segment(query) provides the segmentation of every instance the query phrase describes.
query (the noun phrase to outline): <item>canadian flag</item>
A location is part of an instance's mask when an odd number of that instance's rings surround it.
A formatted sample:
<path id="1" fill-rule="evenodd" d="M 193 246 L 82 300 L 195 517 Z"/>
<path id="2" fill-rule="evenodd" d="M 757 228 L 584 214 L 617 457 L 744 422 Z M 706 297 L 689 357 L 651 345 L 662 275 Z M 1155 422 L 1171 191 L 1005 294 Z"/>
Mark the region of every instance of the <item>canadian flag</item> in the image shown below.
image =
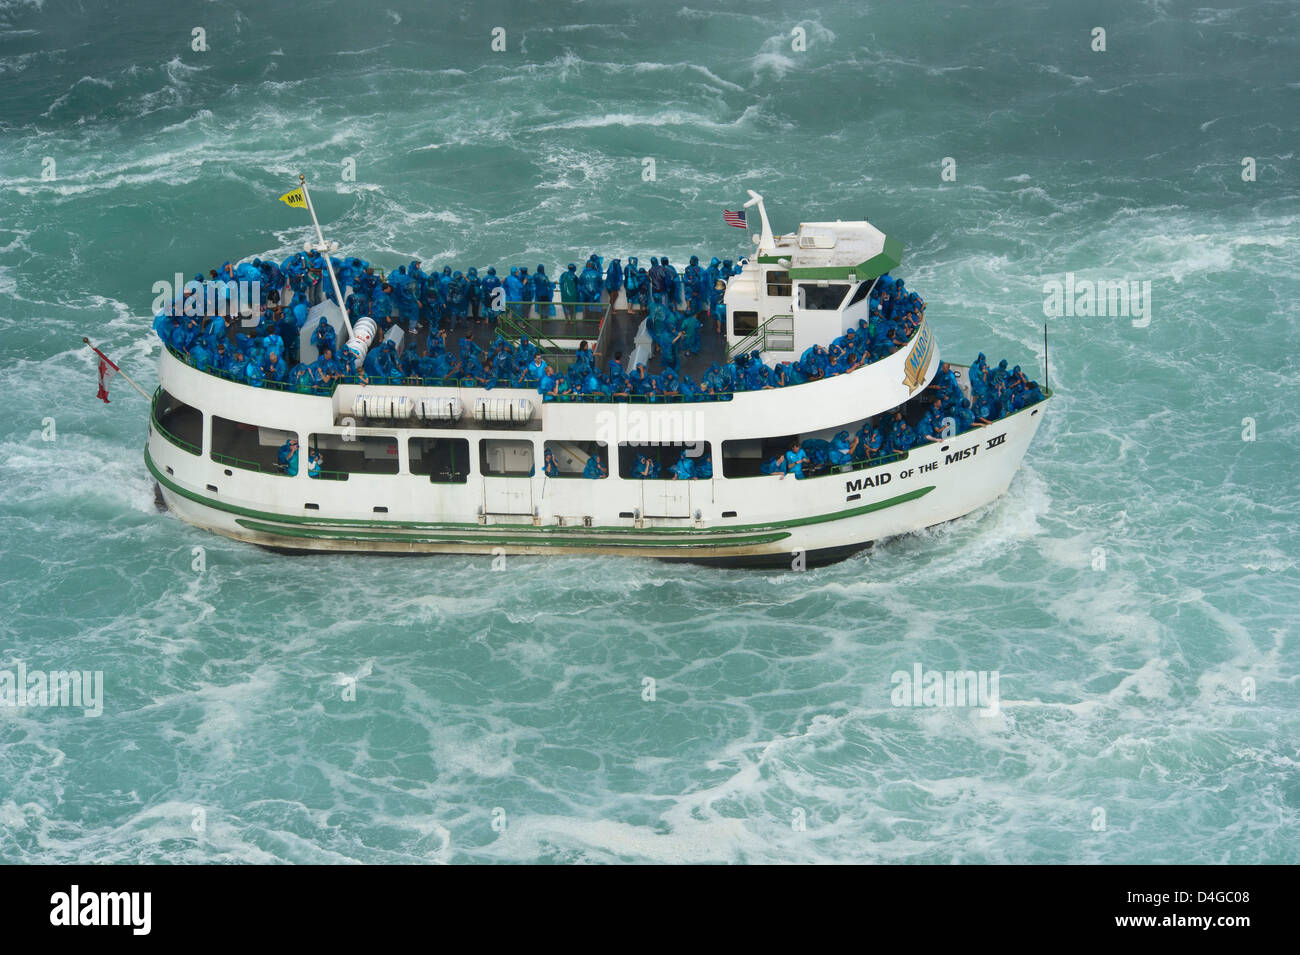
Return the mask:
<path id="1" fill-rule="evenodd" d="M 118 366 L 92 345 L 92 349 L 98 357 L 98 391 L 96 397 L 109 404 L 109 395 L 108 390 L 110 378 L 119 370 Z"/>

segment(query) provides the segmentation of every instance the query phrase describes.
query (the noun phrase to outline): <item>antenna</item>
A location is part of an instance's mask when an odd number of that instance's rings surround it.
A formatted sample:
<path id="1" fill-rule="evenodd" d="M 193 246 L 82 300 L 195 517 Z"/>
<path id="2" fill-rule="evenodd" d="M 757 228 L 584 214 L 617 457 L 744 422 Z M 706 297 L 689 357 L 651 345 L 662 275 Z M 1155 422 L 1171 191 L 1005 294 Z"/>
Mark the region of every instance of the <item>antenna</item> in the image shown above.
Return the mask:
<path id="1" fill-rule="evenodd" d="M 1047 324 L 1045 321 L 1044 326 L 1044 390 L 1050 393 L 1050 386 L 1048 376 L 1048 369 L 1049 365 L 1048 358 L 1048 339 Z"/>

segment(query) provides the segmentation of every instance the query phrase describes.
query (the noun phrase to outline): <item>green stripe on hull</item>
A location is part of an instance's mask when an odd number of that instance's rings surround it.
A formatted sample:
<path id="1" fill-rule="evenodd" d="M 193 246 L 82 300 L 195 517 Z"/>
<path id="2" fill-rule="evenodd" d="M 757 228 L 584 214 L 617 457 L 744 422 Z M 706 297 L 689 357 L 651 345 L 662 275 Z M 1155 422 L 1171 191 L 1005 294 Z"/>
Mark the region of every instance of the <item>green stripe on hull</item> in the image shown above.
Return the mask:
<path id="1" fill-rule="evenodd" d="M 482 525 L 475 522 L 420 522 L 310 517 L 261 511 L 223 502 L 180 486 L 159 470 L 146 447 L 145 462 L 150 472 L 159 483 L 175 494 L 205 506 L 256 522 L 331 530 L 335 535 L 353 530 L 370 533 L 394 530 L 429 531 L 431 540 L 442 536 L 454 540 L 465 540 L 465 531 L 473 531 L 470 539 L 481 539 L 484 526 L 500 529 L 497 533 L 524 534 L 523 538 L 536 543 L 547 543 L 546 537 L 556 537 L 577 540 L 614 535 L 639 538 L 625 545 L 616 540 L 602 539 L 600 543 L 618 546 L 658 546 L 644 538 L 654 537 L 696 538 L 690 544 L 730 543 L 739 540 L 735 535 L 760 534 L 851 518 L 915 500 L 934 490 L 934 486 L 921 487 L 887 499 L 853 508 L 819 515 L 753 524 L 706 528 L 682 527 L 637 528 L 622 526 L 596 526 L 582 529 L 556 526 L 506 525 Z M 414 540 L 411 536 L 395 535 L 395 540 Z"/>
<path id="2" fill-rule="evenodd" d="M 587 538 L 532 535 L 528 537 L 506 536 L 488 531 L 480 535 L 464 534 L 435 534 L 419 533 L 405 534 L 357 529 L 339 529 L 288 527 L 240 518 L 235 522 L 244 528 L 261 533 L 301 539 L 332 540 L 346 542 L 536 546 L 609 548 L 731 548 L 774 543 L 790 537 L 789 532 L 695 540 L 622 540 L 593 536 Z"/>

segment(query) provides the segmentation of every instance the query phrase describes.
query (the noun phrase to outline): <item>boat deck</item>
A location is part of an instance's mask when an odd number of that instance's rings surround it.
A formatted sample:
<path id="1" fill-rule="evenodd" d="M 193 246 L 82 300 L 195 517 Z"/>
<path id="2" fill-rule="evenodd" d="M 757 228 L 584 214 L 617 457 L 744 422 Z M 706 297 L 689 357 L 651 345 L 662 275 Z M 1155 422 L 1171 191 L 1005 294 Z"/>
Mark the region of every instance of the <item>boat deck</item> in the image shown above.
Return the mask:
<path id="1" fill-rule="evenodd" d="M 566 343 L 587 340 L 590 348 L 596 349 L 600 370 L 607 371 L 609 362 L 621 351 L 625 371 L 631 371 L 631 357 L 635 348 L 635 338 L 646 316 L 641 312 L 631 313 L 623 307 L 611 311 L 606 319 L 609 325 L 602 336 L 596 321 L 577 318 L 571 321 L 561 316 L 544 319 L 532 317 L 525 321 L 515 321 L 514 326 L 524 328 L 531 339 L 550 357 L 560 357 L 560 366 L 568 366 L 565 360 L 577 346 L 552 348 L 547 342 Z M 689 376 L 699 384 L 712 362 L 726 363 L 726 343 L 712 319 L 707 317 L 702 320 L 699 352 L 694 355 L 680 354 L 678 374 Z M 480 348 L 489 349 L 498 331 L 512 337 L 504 324 L 482 321 L 448 330 L 448 347 L 454 350 L 459 339 L 468 335 Z M 407 336 L 406 342 L 423 352 L 427 338 L 427 322 L 421 320 L 413 336 Z M 663 370 L 660 355 L 654 354 L 646 364 L 648 374 L 658 374 Z"/>

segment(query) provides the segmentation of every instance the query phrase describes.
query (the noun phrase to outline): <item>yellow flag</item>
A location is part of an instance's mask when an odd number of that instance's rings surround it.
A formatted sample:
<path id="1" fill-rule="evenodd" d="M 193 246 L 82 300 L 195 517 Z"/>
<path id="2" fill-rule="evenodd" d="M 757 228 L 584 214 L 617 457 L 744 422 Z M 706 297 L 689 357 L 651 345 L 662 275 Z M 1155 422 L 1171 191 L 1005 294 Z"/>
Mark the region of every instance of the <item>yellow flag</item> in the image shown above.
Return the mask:
<path id="1" fill-rule="evenodd" d="M 279 200 L 293 207 L 300 208 L 306 208 L 307 206 L 302 188 L 299 188 L 281 196 Z"/>

